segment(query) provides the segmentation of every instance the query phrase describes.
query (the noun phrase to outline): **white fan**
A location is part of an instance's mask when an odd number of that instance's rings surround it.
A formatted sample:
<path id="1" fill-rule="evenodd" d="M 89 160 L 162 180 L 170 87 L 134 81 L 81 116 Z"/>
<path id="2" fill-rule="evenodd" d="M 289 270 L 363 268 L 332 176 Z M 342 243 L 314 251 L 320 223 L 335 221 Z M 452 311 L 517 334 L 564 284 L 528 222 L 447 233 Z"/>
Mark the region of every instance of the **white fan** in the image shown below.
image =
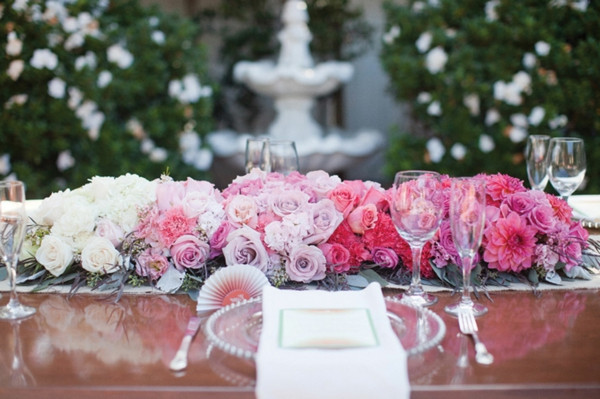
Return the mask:
<path id="1" fill-rule="evenodd" d="M 200 290 L 197 303 L 197 312 L 203 312 L 215 310 L 233 303 L 259 296 L 262 292 L 262 287 L 270 284 L 263 272 L 253 266 L 237 264 L 221 268 L 208 278 Z"/>

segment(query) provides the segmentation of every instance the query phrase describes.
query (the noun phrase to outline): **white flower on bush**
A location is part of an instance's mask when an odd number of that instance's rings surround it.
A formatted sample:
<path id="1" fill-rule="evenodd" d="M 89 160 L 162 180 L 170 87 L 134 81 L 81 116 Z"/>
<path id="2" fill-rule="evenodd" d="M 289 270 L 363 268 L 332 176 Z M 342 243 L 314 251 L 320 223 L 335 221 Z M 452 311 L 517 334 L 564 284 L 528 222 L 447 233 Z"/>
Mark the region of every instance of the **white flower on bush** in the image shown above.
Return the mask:
<path id="1" fill-rule="evenodd" d="M 589 4 L 589 0 L 579 0 L 575 1 L 572 1 L 571 3 L 571 7 L 576 10 L 583 12 L 587 11 L 587 8 Z"/>
<path id="2" fill-rule="evenodd" d="M 97 140 L 99 136 L 100 129 L 104 122 L 105 118 L 104 114 L 100 111 L 97 110 L 97 104 L 90 100 L 86 100 L 83 104 L 78 107 L 76 111 L 76 116 L 81 120 L 83 128 L 88 129 L 88 136 L 93 140 Z"/>
<path id="3" fill-rule="evenodd" d="M 528 121 L 527 116 L 521 113 L 516 113 L 518 114 L 513 114 L 510 116 L 510 120 L 512 124 L 518 127 L 525 128 L 529 127 L 528 126 Z"/>
<path id="4" fill-rule="evenodd" d="M 152 149 L 149 155 L 149 159 L 153 162 L 158 163 L 165 162 L 168 156 L 168 151 L 165 149 L 161 147 L 154 147 L 156 148 Z"/>
<path id="5" fill-rule="evenodd" d="M 74 87 L 70 87 L 68 90 L 69 99 L 68 100 L 68 105 L 70 109 L 74 110 L 78 108 L 81 103 L 83 99 L 83 93 L 78 88 Z"/>
<path id="6" fill-rule="evenodd" d="M 66 85 L 65 81 L 57 77 L 54 78 L 48 82 L 48 94 L 52 97 L 57 99 L 61 99 L 64 98 L 66 89 Z"/>
<path id="7" fill-rule="evenodd" d="M 132 136 L 138 140 L 143 140 L 146 136 L 146 134 L 142 125 L 136 118 L 132 118 L 127 122 L 126 127 L 128 131 L 132 134 Z"/>
<path id="8" fill-rule="evenodd" d="M 421 34 L 415 43 L 416 47 L 420 53 L 424 53 L 428 51 L 430 48 L 433 38 L 433 36 L 431 32 L 427 31 Z"/>
<path id="9" fill-rule="evenodd" d="M 425 58 L 426 67 L 431 74 L 437 74 L 443 70 L 448 59 L 448 56 L 444 49 L 440 46 L 438 46 L 429 51 Z"/>
<path id="10" fill-rule="evenodd" d="M 435 101 L 431 103 L 430 103 L 427 109 L 427 113 L 432 116 L 439 116 L 442 114 L 442 110 L 441 105 L 439 101 Z"/>
<path id="11" fill-rule="evenodd" d="M 11 171 L 10 155 L 9 153 L 6 153 L 0 156 L 0 175 L 6 175 Z"/>
<path id="12" fill-rule="evenodd" d="M 47 49 L 36 49 L 33 54 L 32 59 L 31 57 L 30 63 L 34 68 L 39 69 L 45 68 L 53 70 L 57 67 L 58 63 L 58 59 L 56 55 L 51 50 Z"/>
<path id="13" fill-rule="evenodd" d="M 108 239 L 103 237 L 96 236 L 89 239 L 81 253 L 81 262 L 82 268 L 92 273 L 108 274 L 116 272 L 119 268 L 119 253 Z"/>
<path id="14" fill-rule="evenodd" d="M 546 42 L 542 41 L 538 41 L 534 45 L 536 53 L 540 56 L 546 56 L 549 54 L 550 50 L 550 46 L 551 45 Z"/>
<path id="15" fill-rule="evenodd" d="M 101 72 L 100 72 L 99 76 L 98 74 L 97 84 L 99 88 L 103 88 L 107 86 L 112 80 L 113 76 L 111 72 L 106 70 Z"/>
<path id="16" fill-rule="evenodd" d="M 552 129 L 558 129 L 564 127 L 568 123 L 568 119 L 567 116 L 563 115 L 559 115 L 552 119 L 548 122 L 548 126 Z"/>
<path id="17" fill-rule="evenodd" d="M 505 102 L 510 105 L 514 105 L 516 106 L 521 104 L 523 100 L 521 95 L 521 91 L 517 85 L 512 82 L 508 83 L 508 84 L 502 81 L 495 82 L 493 87 L 494 99 Z"/>
<path id="18" fill-rule="evenodd" d="M 12 7 L 15 11 L 25 11 L 27 8 L 28 4 L 28 0 L 15 0 Z"/>
<path id="19" fill-rule="evenodd" d="M 390 29 L 383 35 L 382 39 L 384 43 L 389 44 L 393 43 L 394 40 L 399 37 L 401 33 L 401 29 L 398 25 L 394 25 L 390 27 Z"/>
<path id="20" fill-rule="evenodd" d="M 537 62 L 537 58 L 533 53 L 527 52 L 523 55 L 522 63 L 525 68 L 530 69 L 534 68 L 535 67 Z"/>
<path id="21" fill-rule="evenodd" d="M 54 276 L 57 277 L 63 274 L 67 267 L 69 267 L 74 261 L 73 250 L 70 245 L 58 237 L 53 235 L 46 235 L 42 240 L 41 244 L 37 251 L 36 250 L 35 258 L 44 268 Z"/>
<path id="22" fill-rule="evenodd" d="M 64 48 L 68 51 L 71 51 L 82 46 L 85 42 L 85 38 L 83 34 L 80 32 L 75 32 L 68 37 L 64 44 Z"/>
<path id="23" fill-rule="evenodd" d="M 155 147 L 154 141 L 152 139 L 146 138 L 141 141 L 140 146 L 140 151 L 144 154 L 150 154 Z"/>
<path id="24" fill-rule="evenodd" d="M 512 142 L 517 143 L 522 142 L 526 138 L 528 134 L 526 129 L 522 127 L 516 126 L 512 126 L 509 131 L 509 137 Z"/>
<path id="25" fill-rule="evenodd" d="M 198 78 L 195 74 L 188 74 L 181 80 L 174 80 L 170 82 L 168 90 L 171 97 L 176 98 L 182 103 L 187 104 L 196 102 L 203 97 L 208 97 L 212 95 L 212 89 L 208 86 L 202 86 Z"/>
<path id="26" fill-rule="evenodd" d="M 75 160 L 72 155 L 70 151 L 71 150 L 65 150 L 61 152 L 60 152 L 56 162 L 57 167 L 60 172 L 64 171 L 74 166 L 75 164 Z"/>
<path id="27" fill-rule="evenodd" d="M 12 80 L 15 81 L 19 78 L 24 69 L 24 61 L 22 60 L 14 60 L 9 64 L 9 68 L 7 69 L 7 73 Z"/>
<path id="28" fill-rule="evenodd" d="M 486 114 L 485 121 L 485 125 L 487 126 L 491 126 L 501 120 L 501 116 L 498 110 L 493 108 L 489 110 L 488 110 Z"/>
<path id="29" fill-rule="evenodd" d="M 211 166 L 213 162 L 213 156 L 214 158 L 213 152 L 209 149 L 205 148 L 201 148 L 196 154 L 194 163 L 193 164 L 196 169 L 202 171 L 208 171 Z"/>
<path id="30" fill-rule="evenodd" d="M 532 110 L 529 116 L 528 117 L 528 122 L 533 126 L 538 126 L 543 120 L 545 116 L 545 112 L 544 108 L 540 106 L 535 106 Z"/>
<path id="31" fill-rule="evenodd" d="M 161 45 L 164 44 L 165 40 L 165 35 L 162 31 L 156 30 L 157 31 L 153 31 L 151 35 L 152 40 L 157 44 Z"/>
<path id="32" fill-rule="evenodd" d="M 417 97 L 417 102 L 421 104 L 429 103 L 432 99 L 432 95 L 430 93 L 426 92 L 420 92 Z"/>
<path id="33" fill-rule="evenodd" d="M 451 147 L 450 152 L 451 156 L 455 159 L 459 161 L 463 159 L 466 155 L 467 150 L 465 146 L 460 143 L 456 143 Z"/>
<path id="34" fill-rule="evenodd" d="M 26 94 L 18 94 L 10 97 L 5 104 L 5 109 L 7 109 L 11 108 L 14 104 L 21 105 L 22 105 L 26 103 L 28 99 L 28 95 Z"/>
<path id="35" fill-rule="evenodd" d="M 479 138 L 479 149 L 484 153 L 488 153 L 494 150 L 495 146 L 495 144 L 492 137 L 486 134 L 482 134 Z"/>
<path id="36" fill-rule="evenodd" d="M 21 40 L 19 39 L 14 31 L 11 31 L 7 36 L 7 41 L 6 48 L 5 50 L 7 55 L 12 56 L 19 56 L 21 53 L 23 44 Z"/>
<path id="37" fill-rule="evenodd" d="M 134 59 L 132 54 L 125 48 L 119 44 L 114 44 L 107 49 L 107 57 L 109 61 L 118 65 L 122 69 L 128 68 L 132 64 Z"/>
<path id="38" fill-rule="evenodd" d="M 514 84 L 518 87 L 520 91 L 525 92 L 529 94 L 531 91 L 531 77 L 527 72 L 523 71 L 519 71 L 513 76 L 513 80 Z"/>
<path id="39" fill-rule="evenodd" d="M 443 144 L 439 138 L 430 138 L 426 144 L 426 148 L 429 154 L 431 161 L 435 163 L 439 163 L 443 157 L 445 153 L 445 148 Z"/>
<path id="40" fill-rule="evenodd" d="M 486 21 L 491 22 L 495 21 L 498 19 L 498 15 L 496 9 L 499 4 L 499 0 L 493 0 L 486 2 L 485 7 L 485 9 Z"/>
<path id="41" fill-rule="evenodd" d="M 471 115 L 476 116 L 480 114 L 480 99 L 478 95 L 476 94 L 467 94 L 463 99 L 463 104 L 468 108 Z"/>
<path id="42" fill-rule="evenodd" d="M 90 68 L 91 69 L 95 69 L 97 65 L 97 58 L 96 56 L 93 52 L 89 51 L 84 55 L 80 56 L 76 58 L 75 63 L 75 68 L 79 71 L 86 67 Z"/>

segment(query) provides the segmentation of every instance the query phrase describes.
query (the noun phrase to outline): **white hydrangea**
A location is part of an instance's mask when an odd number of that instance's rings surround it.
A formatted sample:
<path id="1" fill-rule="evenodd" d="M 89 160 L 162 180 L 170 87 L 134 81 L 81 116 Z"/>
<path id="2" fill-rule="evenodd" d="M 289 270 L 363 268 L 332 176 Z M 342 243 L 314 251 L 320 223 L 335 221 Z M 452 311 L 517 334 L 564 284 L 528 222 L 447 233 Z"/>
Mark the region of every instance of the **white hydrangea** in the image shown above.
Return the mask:
<path id="1" fill-rule="evenodd" d="M 488 153 L 494 150 L 495 149 L 495 145 L 494 141 L 492 137 L 486 134 L 482 134 L 479 138 L 479 149 L 484 153 Z"/>
<path id="2" fill-rule="evenodd" d="M 119 44 L 114 44 L 107 49 L 107 55 L 108 61 L 117 64 L 121 69 L 125 69 L 130 67 L 133 63 L 134 59 L 133 55 L 125 48 Z"/>
<path id="3" fill-rule="evenodd" d="M 448 59 L 448 56 L 444 49 L 440 46 L 437 46 L 427 53 L 425 60 L 426 67 L 428 71 L 432 74 L 437 74 L 443 70 Z"/>
<path id="4" fill-rule="evenodd" d="M 58 59 L 56 55 L 51 50 L 47 49 L 36 49 L 33 54 L 32 59 L 31 57 L 30 63 L 34 68 L 39 69 L 45 68 L 53 70 L 57 67 L 58 63 Z"/>
<path id="5" fill-rule="evenodd" d="M 439 163 L 442 159 L 445 153 L 445 148 L 443 144 L 439 138 L 434 137 L 428 140 L 426 144 L 426 148 L 429 154 L 431 161 L 435 163 Z"/>

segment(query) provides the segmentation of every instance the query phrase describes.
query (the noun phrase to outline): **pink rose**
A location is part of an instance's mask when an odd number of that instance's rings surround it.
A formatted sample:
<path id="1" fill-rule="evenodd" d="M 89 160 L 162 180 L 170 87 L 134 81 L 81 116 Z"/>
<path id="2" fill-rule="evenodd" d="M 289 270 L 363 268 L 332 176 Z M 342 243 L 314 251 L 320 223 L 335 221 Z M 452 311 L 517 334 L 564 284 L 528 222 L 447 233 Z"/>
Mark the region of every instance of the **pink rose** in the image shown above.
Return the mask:
<path id="1" fill-rule="evenodd" d="M 388 199 L 385 192 L 379 188 L 375 186 L 371 186 L 363 197 L 360 203 L 362 205 L 373 204 L 376 206 L 378 211 L 386 212 L 389 207 Z"/>
<path id="2" fill-rule="evenodd" d="M 340 184 L 328 193 L 328 198 L 332 200 L 337 210 L 341 212 L 345 217 L 359 204 L 360 198 L 354 191 L 351 186 L 345 182 Z"/>
<path id="3" fill-rule="evenodd" d="M 366 204 L 368 205 L 360 206 L 355 209 L 348 215 L 347 220 L 353 232 L 356 234 L 362 235 L 367 230 L 374 228 L 377 222 L 378 218 L 378 213 L 377 208 L 375 204 Z"/>
<path id="4" fill-rule="evenodd" d="M 169 209 L 175 206 L 179 206 L 181 202 L 185 195 L 185 189 L 184 184 L 180 182 L 168 181 L 164 181 L 157 184 L 156 189 L 156 202 L 159 210 L 164 211 Z"/>
<path id="5" fill-rule="evenodd" d="M 281 189 L 270 193 L 269 198 L 270 199 L 269 204 L 271 211 L 275 214 L 281 217 L 302 211 L 307 206 L 309 197 L 307 194 L 297 190 L 285 190 Z"/>
<path id="6" fill-rule="evenodd" d="M 222 254 L 222 248 L 226 245 L 227 241 L 226 240 L 229 234 L 234 228 L 228 221 L 223 221 L 217 229 L 210 239 L 210 258 L 213 258 L 221 254 Z"/>
<path id="7" fill-rule="evenodd" d="M 397 254 L 391 248 L 381 247 L 375 247 L 372 252 L 373 262 L 378 266 L 384 268 L 395 268 L 398 263 L 399 259 Z"/>
<path id="8" fill-rule="evenodd" d="M 253 197 L 242 195 L 238 195 L 233 197 L 232 197 L 225 207 L 226 214 L 230 222 L 236 226 L 246 225 L 253 228 L 256 226 L 258 215 L 258 207 Z"/>
<path id="9" fill-rule="evenodd" d="M 312 190 L 317 196 L 317 200 L 320 199 L 326 198 L 328 193 L 336 187 L 336 186 L 342 182 L 338 176 L 331 176 L 326 172 L 322 170 L 308 172 L 306 175 L 308 182 L 310 182 Z"/>
<path id="10" fill-rule="evenodd" d="M 159 251 L 148 248 L 137 257 L 136 269 L 136 273 L 141 276 L 148 277 L 152 280 L 156 280 L 166 272 L 169 266 L 169 263 L 166 257 Z"/>
<path id="11" fill-rule="evenodd" d="M 508 205 L 512 211 L 516 212 L 521 215 L 526 215 L 533 209 L 536 204 L 535 200 L 530 196 L 528 192 L 518 192 L 507 197 L 503 202 Z"/>
<path id="12" fill-rule="evenodd" d="M 323 253 L 325 257 L 327 266 L 329 266 L 329 269 L 338 272 L 343 269 L 346 270 L 348 269 L 348 263 L 350 259 L 350 252 L 347 248 L 340 244 L 335 243 L 331 244 L 327 243 L 322 243 L 318 247 Z"/>
<path id="13" fill-rule="evenodd" d="M 199 269 L 205 265 L 208 258 L 210 249 L 208 244 L 194 236 L 190 235 L 185 235 L 178 238 L 173 244 L 170 249 L 171 255 L 175 266 L 179 271 L 183 271 L 185 269 Z"/>
<path id="14" fill-rule="evenodd" d="M 105 218 L 97 223 L 95 232 L 97 236 L 103 237 L 107 239 L 116 247 L 122 242 L 125 236 L 125 233 L 122 228 L 110 220 Z"/>
<path id="15" fill-rule="evenodd" d="M 286 271 L 291 280 L 294 281 L 306 283 L 313 281 L 321 280 L 325 278 L 326 266 L 326 260 L 324 254 L 318 247 L 302 244 L 293 248 L 286 263 Z"/>
<path id="16" fill-rule="evenodd" d="M 553 212 L 552 208 L 545 206 L 535 206 L 529 213 L 527 217 L 530 223 L 537 228 L 540 232 L 548 234 L 555 230 L 556 224 L 556 219 Z"/>
<path id="17" fill-rule="evenodd" d="M 242 264 L 251 265 L 256 267 L 265 273 L 269 265 L 269 255 L 261 240 L 260 233 L 247 226 L 244 226 L 231 232 L 227 239 L 228 243 L 223 249 L 225 260 L 227 265 Z"/>

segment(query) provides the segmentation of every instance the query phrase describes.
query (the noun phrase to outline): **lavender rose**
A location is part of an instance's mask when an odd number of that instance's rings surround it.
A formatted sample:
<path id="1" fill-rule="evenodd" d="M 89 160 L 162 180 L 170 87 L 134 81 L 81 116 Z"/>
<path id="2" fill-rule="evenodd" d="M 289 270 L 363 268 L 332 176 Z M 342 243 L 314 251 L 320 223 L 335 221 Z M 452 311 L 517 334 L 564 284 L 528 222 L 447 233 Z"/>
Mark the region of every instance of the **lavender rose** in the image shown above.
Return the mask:
<path id="1" fill-rule="evenodd" d="M 309 196 L 303 192 L 298 190 L 285 190 L 281 189 L 271 193 L 270 197 L 270 207 L 273 213 L 281 217 L 302 211 L 307 206 L 308 202 Z"/>
<path id="2" fill-rule="evenodd" d="M 228 243 L 223 249 L 223 253 L 227 265 L 241 264 L 252 265 L 264 272 L 267 272 L 269 256 L 261 240 L 260 233 L 247 226 L 244 226 L 230 233 L 227 239 Z"/>
<path id="3" fill-rule="evenodd" d="M 343 220 L 343 216 L 340 212 L 336 210 L 334 203 L 328 199 L 323 199 L 312 206 L 312 230 L 309 236 L 304 239 L 304 244 L 319 244 L 327 241 L 331 235 Z"/>
<path id="4" fill-rule="evenodd" d="M 208 258 L 210 249 L 208 244 L 194 236 L 190 235 L 182 235 L 173 244 L 170 249 L 171 255 L 176 269 L 182 271 L 185 269 L 198 269 L 204 267 Z"/>
<path id="5" fill-rule="evenodd" d="M 397 265 L 399 260 L 398 256 L 391 248 L 381 247 L 375 247 L 372 252 L 373 262 L 379 266 L 383 268 L 393 268 Z"/>
<path id="6" fill-rule="evenodd" d="M 324 254 L 318 247 L 302 244 L 297 246 L 292 250 L 286 263 L 286 271 L 291 280 L 306 283 L 313 281 L 320 280 L 325 277 L 326 267 L 326 260 Z"/>
<path id="7" fill-rule="evenodd" d="M 136 269 L 136 273 L 142 276 L 150 277 L 152 280 L 156 280 L 166 272 L 169 266 L 167 258 L 158 251 L 149 248 L 140 254 L 137 258 Z"/>
<path id="8" fill-rule="evenodd" d="M 528 215 L 529 222 L 534 226 L 541 232 L 546 233 L 550 233 L 554 231 L 556 227 L 556 219 L 554 216 L 554 212 L 551 207 L 541 206 L 535 206 Z"/>

